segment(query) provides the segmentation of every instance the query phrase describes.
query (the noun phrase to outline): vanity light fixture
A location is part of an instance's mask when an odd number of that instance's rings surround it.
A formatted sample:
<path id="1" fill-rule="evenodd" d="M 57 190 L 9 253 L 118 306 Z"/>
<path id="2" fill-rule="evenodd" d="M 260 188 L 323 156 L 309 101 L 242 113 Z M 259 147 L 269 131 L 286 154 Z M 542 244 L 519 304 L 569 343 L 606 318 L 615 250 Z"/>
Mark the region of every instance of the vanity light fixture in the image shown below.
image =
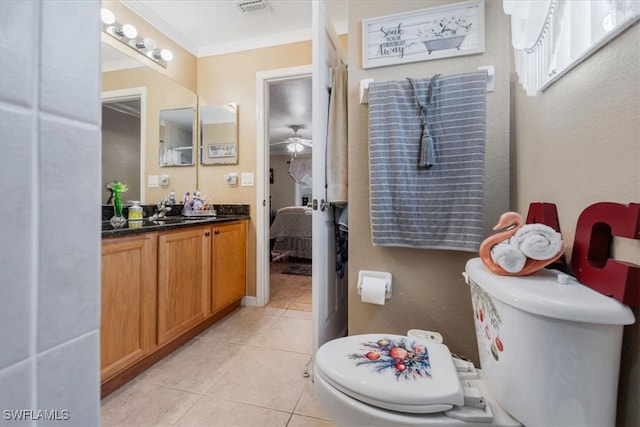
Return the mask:
<path id="1" fill-rule="evenodd" d="M 108 9 L 102 7 L 101 12 L 102 30 L 106 33 L 151 59 L 160 65 L 166 68 L 168 62 L 173 59 L 173 53 L 168 49 L 164 49 L 158 48 L 156 43 L 152 38 L 148 37 L 139 36 L 138 32 L 134 26 L 130 24 L 120 25 L 117 21 L 114 14 Z"/>
<path id="2" fill-rule="evenodd" d="M 154 40 L 150 37 L 146 37 L 141 40 L 137 39 L 133 41 L 136 49 L 145 49 L 151 51 L 155 49 L 156 48 L 156 44 Z"/>

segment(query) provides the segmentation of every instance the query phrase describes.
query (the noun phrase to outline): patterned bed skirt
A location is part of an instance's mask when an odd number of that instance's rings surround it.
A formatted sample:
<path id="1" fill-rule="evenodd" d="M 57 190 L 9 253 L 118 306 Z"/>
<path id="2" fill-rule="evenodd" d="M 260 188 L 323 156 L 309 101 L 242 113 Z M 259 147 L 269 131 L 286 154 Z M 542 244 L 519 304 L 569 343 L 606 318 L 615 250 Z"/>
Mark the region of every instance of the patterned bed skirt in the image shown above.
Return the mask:
<path id="1" fill-rule="evenodd" d="M 273 261 L 284 259 L 291 257 L 310 259 L 312 258 L 312 238 L 303 238 L 283 237 L 281 238 L 277 238 L 271 252 Z"/>

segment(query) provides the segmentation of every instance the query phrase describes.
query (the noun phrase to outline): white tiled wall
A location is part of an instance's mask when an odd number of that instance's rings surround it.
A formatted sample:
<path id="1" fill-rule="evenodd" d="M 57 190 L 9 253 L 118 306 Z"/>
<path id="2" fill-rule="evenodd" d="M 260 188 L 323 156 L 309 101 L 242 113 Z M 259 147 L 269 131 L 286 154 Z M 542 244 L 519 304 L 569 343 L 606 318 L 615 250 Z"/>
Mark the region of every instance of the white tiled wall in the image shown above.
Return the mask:
<path id="1" fill-rule="evenodd" d="M 50 425 L 48 421 L 28 421 L 43 416 L 40 411 L 69 420 L 58 420 L 52 424 L 70 426 L 99 426 L 100 401 L 99 395 L 100 243 L 100 51 L 99 0 L 0 0 L 0 13 L 0 230 L 0 425 Z M 20 414 L 28 420 L 18 421 L 12 418 Z M 34 412 L 12 412 L 29 409 Z"/>

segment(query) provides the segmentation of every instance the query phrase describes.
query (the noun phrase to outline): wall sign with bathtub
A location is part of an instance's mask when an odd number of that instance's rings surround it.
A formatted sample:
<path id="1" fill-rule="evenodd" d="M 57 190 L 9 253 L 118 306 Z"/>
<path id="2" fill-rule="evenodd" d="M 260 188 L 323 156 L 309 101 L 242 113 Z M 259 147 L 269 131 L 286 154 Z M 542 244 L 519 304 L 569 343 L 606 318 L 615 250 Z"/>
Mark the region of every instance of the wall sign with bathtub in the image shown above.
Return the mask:
<path id="1" fill-rule="evenodd" d="M 484 52 L 484 2 L 476 0 L 429 8 L 364 20 L 362 24 L 363 69 L 392 65 L 431 60 L 463 55 L 475 54 Z"/>

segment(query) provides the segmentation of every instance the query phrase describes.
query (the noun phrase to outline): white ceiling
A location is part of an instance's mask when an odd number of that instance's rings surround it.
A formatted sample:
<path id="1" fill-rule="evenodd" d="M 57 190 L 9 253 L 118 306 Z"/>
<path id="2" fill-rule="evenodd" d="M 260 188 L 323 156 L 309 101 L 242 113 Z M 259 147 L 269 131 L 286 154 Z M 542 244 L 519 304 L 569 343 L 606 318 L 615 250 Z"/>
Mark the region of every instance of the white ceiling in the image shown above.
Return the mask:
<path id="1" fill-rule="evenodd" d="M 214 55 L 311 39 L 311 0 L 265 0 L 269 6 L 268 11 L 243 14 L 236 5 L 237 1 L 231 0 L 120 0 L 126 5 L 194 55 L 198 57 Z M 326 0 L 328 12 L 339 34 L 346 33 L 347 23 L 347 0 Z"/>
<path id="2" fill-rule="evenodd" d="M 120 0 L 126 5 L 196 57 L 202 57 L 307 40 L 311 39 L 311 0 L 266 0 L 268 4 L 267 11 L 243 14 L 233 0 Z M 312 141 L 311 128 L 311 86 L 310 79 L 276 83 L 270 86 L 269 138 L 273 154 L 286 152 L 286 145 L 277 143 L 293 135 L 292 126 L 299 126 L 298 136 Z M 339 35 L 347 32 L 347 0 L 325 0 L 329 14 Z"/>

